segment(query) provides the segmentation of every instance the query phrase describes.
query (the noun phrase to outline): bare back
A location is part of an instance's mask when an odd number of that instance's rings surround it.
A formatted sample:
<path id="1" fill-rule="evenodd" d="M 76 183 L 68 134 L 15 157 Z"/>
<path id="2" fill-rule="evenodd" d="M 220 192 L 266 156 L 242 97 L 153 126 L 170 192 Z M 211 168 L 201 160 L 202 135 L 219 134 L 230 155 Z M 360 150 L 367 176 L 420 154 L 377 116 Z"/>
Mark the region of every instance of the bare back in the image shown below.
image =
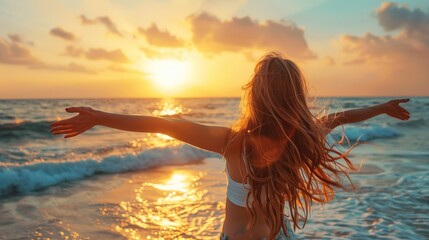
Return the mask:
<path id="1" fill-rule="evenodd" d="M 262 216 L 262 214 L 257 212 L 256 224 L 250 230 L 250 223 L 251 217 L 249 212 L 246 208 L 238 206 L 233 203 L 227 198 L 226 201 L 226 214 L 222 232 L 231 237 L 231 239 L 262 239 L 268 236 L 269 232 L 269 228 Z M 245 177 L 240 173 L 246 171 L 243 161 L 243 143 L 244 138 L 242 134 L 241 136 L 236 136 L 234 140 L 229 147 L 225 154 L 225 156 L 228 166 L 229 173 L 232 179 L 237 182 L 245 183 Z"/>

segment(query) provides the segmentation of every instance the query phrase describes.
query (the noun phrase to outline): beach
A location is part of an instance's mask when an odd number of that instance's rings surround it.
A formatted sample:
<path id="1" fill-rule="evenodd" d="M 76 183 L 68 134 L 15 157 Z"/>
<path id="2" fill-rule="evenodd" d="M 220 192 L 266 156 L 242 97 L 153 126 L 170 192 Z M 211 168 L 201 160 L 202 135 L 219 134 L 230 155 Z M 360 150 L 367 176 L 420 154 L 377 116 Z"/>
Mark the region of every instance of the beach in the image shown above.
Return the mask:
<path id="1" fill-rule="evenodd" d="M 226 182 L 224 172 L 225 160 L 218 155 L 200 150 L 179 142 L 164 135 L 123 132 L 97 127 L 78 137 L 65 140 L 49 133 L 49 123 L 71 116 L 62 110 L 69 106 L 90 106 L 97 109 L 124 114 L 173 115 L 206 124 L 229 126 L 238 116 L 239 98 L 207 98 L 203 99 L 70 99 L 48 100 L 0 100 L 0 239 L 217 239 L 222 228 L 226 195 Z M 427 128 L 429 124 L 429 98 L 412 98 L 406 106 L 411 113 L 411 120 L 404 122 L 380 116 L 364 123 L 350 124 L 343 130 L 353 144 L 357 139 L 362 143 L 353 150 L 350 157 L 359 170 L 350 174 L 355 188 L 354 192 L 339 190 L 332 202 L 323 205 L 315 204 L 305 228 L 296 232 L 296 239 L 428 239 L 429 213 L 429 153 Z M 331 112 L 368 106 L 386 101 L 390 98 L 320 98 L 320 106 L 327 102 Z M 337 127 L 329 137 L 335 140 L 340 137 L 343 129 Z M 321 109 L 314 107 L 315 112 Z"/>
<path id="2" fill-rule="evenodd" d="M 192 164 L 176 166 L 167 166 L 152 168 L 145 171 L 130 172 L 113 175 L 97 175 L 80 181 L 63 183 L 28 195 L 12 197 L 2 201 L 0 206 L 1 220 L 1 239 L 156 239 L 191 239 L 195 236 L 200 239 L 215 239 L 221 229 L 225 197 L 224 191 L 226 184 L 223 180 L 223 160 L 218 158 L 211 158 Z"/>

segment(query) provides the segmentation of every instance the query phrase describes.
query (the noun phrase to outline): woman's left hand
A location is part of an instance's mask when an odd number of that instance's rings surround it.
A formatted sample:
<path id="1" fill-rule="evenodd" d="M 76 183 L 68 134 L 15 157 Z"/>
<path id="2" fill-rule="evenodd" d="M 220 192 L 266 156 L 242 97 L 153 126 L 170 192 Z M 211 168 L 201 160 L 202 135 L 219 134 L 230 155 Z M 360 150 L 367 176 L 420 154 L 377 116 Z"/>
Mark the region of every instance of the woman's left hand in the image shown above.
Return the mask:
<path id="1" fill-rule="evenodd" d="M 53 123 L 50 125 L 51 131 L 54 135 L 65 134 L 64 138 L 68 138 L 76 136 L 90 129 L 96 125 L 98 121 L 97 115 L 97 111 L 89 107 L 70 107 L 65 110 L 70 113 L 79 113 L 78 115 L 70 118 Z"/>
<path id="2" fill-rule="evenodd" d="M 391 100 L 388 102 L 381 105 L 384 113 L 390 116 L 401 120 L 408 120 L 410 117 L 410 113 L 405 109 L 398 104 L 403 103 L 405 103 L 409 101 L 409 99 L 399 99 L 395 100 Z"/>

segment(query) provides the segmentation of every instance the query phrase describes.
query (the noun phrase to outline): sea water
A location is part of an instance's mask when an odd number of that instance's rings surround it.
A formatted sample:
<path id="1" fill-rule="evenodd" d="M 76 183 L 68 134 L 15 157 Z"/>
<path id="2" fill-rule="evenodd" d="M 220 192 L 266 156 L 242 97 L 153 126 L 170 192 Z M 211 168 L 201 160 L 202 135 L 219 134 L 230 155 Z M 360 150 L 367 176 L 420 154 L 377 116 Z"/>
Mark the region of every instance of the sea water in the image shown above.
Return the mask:
<path id="1" fill-rule="evenodd" d="M 209 125 L 230 126 L 240 115 L 238 98 L 203 98 L 199 99 L 74 99 L 32 100 L 0 100 L 0 239 L 42 239 L 48 235 L 53 239 L 98 239 L 81 228 L 79 235 L 55 233 L 56 229 L 47 230 L 41 235 L 44 226 L 51 224 L 49 217 L 31 219 L 33 212 L 48 215 L 35 204 L 19 205 L 17 211 L 31 218 L 20 222 L 13 214 L 10 205 L 23 200 L 34 201 L 40 195 L 61 199 L 61 190 L 66 186 L 74 189 L 74 196 L 85 189 L 78 188 L 83 182 L 100 186 L 106 181 L 115 182 L 115 177 L 121 179 L 129 173 L 137 172 L 143 176 L 156 167 L 189 166 L 208 159 L 217 158 L 220 164 L 206 167 L 205 173 L 193 179 L 194 191 L 193 208 L 198 205 L 202 211 L 186 212 L 181 215 L 198 216 L 198 222 L 187 221 L 178 233 L 173 219 L 157 225 L 170 224 L 170 228 L 159 231 L 158 237 L 185 239 L 216 239 L 222 223 L 225 192 L 216 190 L 216 197 L 210 193 L 210 189 L 224 189 L 223 164 L 218 156 L 179 142 L 164 135 L 120 131 L 98 126 L 77 137 L 65 140 L 60 136 L 53 136 L 49 131 L 49 124 L 74 115 L 65 112 L 64 108 L 72 106 L 89 106 L 96 109 L 115 113 L 158 116 L 171 115 Z M 339 191 L 332 202 L 322 205 L 315 204 L 304 229 L 295 231 L 297 239 L 429 239 L 429 98 L 417 97 L 402 105 L 412 113 L 409 121 L 402 121 L 383 115 L 361 123 L 351 124 L 335 129 L 331 134 L 332 139 L 338 139 L 344 131 L 351 143 L 358 140 L 361 144 L 352 151 L 351 158 L 360 171 L 350 174 L 355 187 L 354 191 Z M 145 229 L 150 225 L 136 224 L 132 226 L 133 234 L 124 230 L 123 224 L 116 224 L 118 220 L 115 214 L 126 215 L 132 207 L 136 209 L 141 219 L 146 219 L 155 208 L 144 205 L 152 197 L 142 194 L 140 202 L 108 206 L 101 200 L 94 200 L 96 207 L 80 206 L 84 209 L 88 208 L 100 213 L 96 220 L 106 223 L 102 230 L 112 235 L 103 235 L 105 239 L 127 238 L 132 239 L 147 239 Z M 321 110 L 321 106 L 327 106 L 329 112 L 365 107 L 385 102 L 390 98 L 319 98 L 312 110 L 316 114 Z M 159 198 L 152 201 L 159 208 L 170 209 L 171 203 L 160 203 Z M 174 211 L 179 211 L 183 205 L 177 205 Z M 211 223 L 203 229 L 204 223 Z M 188 204 L 190 191 L 186 197 Z M 214 184 L 206 184 L 212 180 Z"/>

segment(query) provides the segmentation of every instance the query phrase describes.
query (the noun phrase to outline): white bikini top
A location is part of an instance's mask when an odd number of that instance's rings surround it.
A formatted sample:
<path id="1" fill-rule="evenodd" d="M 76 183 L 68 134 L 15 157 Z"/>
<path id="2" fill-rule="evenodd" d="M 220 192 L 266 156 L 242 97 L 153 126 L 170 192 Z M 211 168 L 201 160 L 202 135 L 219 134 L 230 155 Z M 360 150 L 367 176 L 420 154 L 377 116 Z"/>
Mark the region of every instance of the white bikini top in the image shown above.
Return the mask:
<path id="1" fill-rule="evenodd" d="M 228 165 L 226 162 L 226 171 L 225 171 L 227 178 L 227 198 L 234 204 L 241 207 L 246 207 L 246 199 L 247 195 L 250 190 L 250 185 L 234 181 L 231 177 L 228 169 Z M 246 148 L 245 149 L 245 144 L 243 141 L 243 146 L 242 159 L 247 168 L 247 162 L 245 158 Z M 249 200 L 251 204 L 251 195 L 249 199 Z"/>
<path id="2" fill-rule="evenodd" d="M 230 175 L 228 170 L 228 166 L 226 165 L 227 186 L 227 198 L 233 203 L 238 206 L 242 207 L 246 207 L 246 198 L 248 193 L 250 189 L 250 185 L 237 182 L 232 179 Z"/>

